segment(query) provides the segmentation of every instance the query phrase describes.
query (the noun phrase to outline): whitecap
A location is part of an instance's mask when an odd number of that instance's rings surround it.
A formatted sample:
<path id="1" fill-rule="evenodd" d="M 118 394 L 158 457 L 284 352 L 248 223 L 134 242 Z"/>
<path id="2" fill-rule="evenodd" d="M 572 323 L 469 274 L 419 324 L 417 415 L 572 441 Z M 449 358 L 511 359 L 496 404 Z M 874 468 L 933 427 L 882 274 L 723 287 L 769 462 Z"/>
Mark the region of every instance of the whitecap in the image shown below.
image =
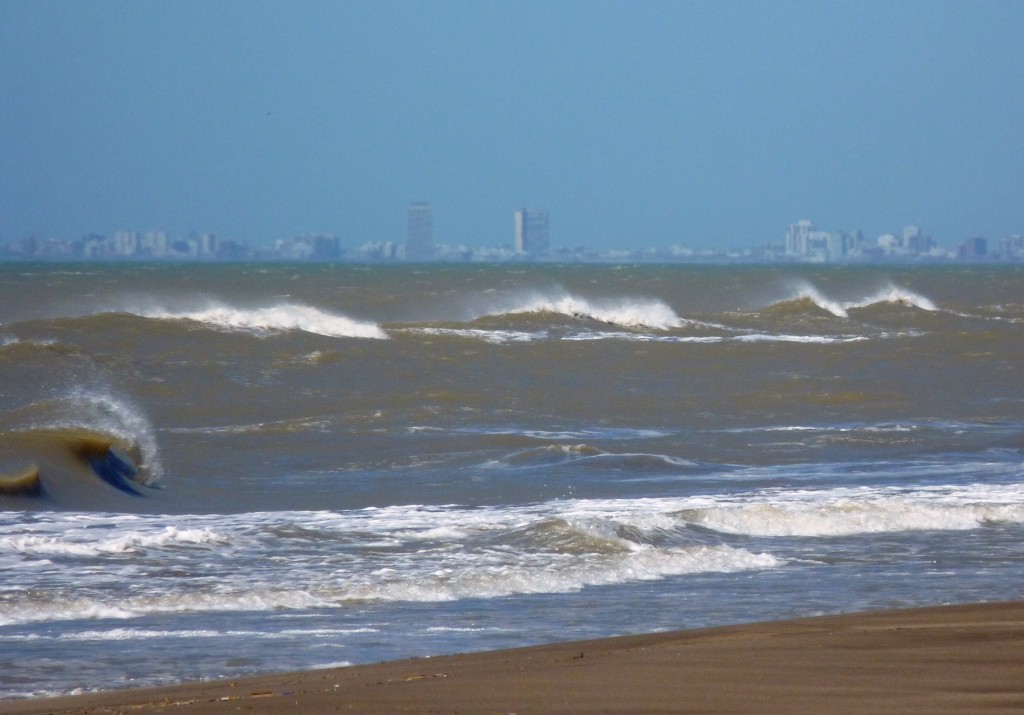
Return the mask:
<path id="1" fill-rule="evenodd" d="M 387 339 L 387 333 L 376 323 L 356 320 L 343 315 L 330 313 L 308 305 L 289 303 L 259 308 L 241 308 L 225 305 L 212 304 L 202 309 L 177 311 L 157 309 L 135 313 L 142 317 L 165 320 L 192 320 L 219 330 L 242 330 L 259 334 L 295 330 L 303 331 L 328 337 L 345 337 L 379 339 Z"/>
<path id="2" fill-rule="evenodd" d="M 514 296 L 502 303 L 478 313 L 476 317 L 538 313 L 553 313 L 579 319 L 587 319 L 629 327 L 665 330 L 681 327 L 687 323 L 665 303 L 657 299 L 641 298 L 590 299 L 564 292 L 547 294 L 535 293 Z"/>
<path id="3" fill-rule="evenodd" d="M 802 282 L 797 285 L 795 289 L 795 294 L 789 300 L 799 300 L 804 299 L 809 300 L 823 310 L 837 317 L 845 318 L 848 317 L 847 306 L 837 301 L 830 299 L 825 296 L 814 286 L 807 282 Z"/>
<path id="4" fill-rule="evenodd" d="M 843 304 L 846 309 L 863 308 L 882 303 L 888 303 L 909 305 L 930 312 L 938 310 L 937 306 L 928 298 L 907 289 L 890 284 L 890 285 L 858 301 L 850 301 Z"/>
<path id="5" fill-rule="evenodd" d="M 820 308 L 837 317 L 844 318 L 849 317 L 849 311 L 853 309 L 861 309 L 876 305 L 885 303 L 909 305 L 929 312 L 938 310 L 937 306 L 928 298 L 905 288 L 890 284 L 862 298 L 856 300 L 840 301 L 829 298 L 820 292 L 815 286 L 803 280 L 794 286 L 794 293 L 789 300 L 809 300 Z"/>

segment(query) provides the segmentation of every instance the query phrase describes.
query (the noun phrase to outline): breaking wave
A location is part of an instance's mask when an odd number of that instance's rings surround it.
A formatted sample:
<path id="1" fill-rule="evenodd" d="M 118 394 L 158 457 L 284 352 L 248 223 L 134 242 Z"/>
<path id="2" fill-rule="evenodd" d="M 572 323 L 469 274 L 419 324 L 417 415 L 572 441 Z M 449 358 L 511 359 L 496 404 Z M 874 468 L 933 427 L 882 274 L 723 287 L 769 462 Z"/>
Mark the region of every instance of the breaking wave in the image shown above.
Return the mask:
<path id="1" fill-rule="evenodd" d="M 36 402 L 8 413 L 0 424 L 0 495 L 18 497 L 47 497 L 68 506 L 96 503 L 95 482 L 102 481 L 122 492 L 136 495 L 142 493 L 139 487 L 158 487 L 163 478 L 163 470 L 154 429 L 144 414 L 128 401 L 106 393 L 79 389 L 55 398 Z"/>
<path id="2" fill-rule="evenodd" d="M 592 300 L 564 292 L 551 294 L 536 293 L 514 296 L 504 303 L 478 313 L 476 317 L 545 313 L 558 314 L 577 319 L 586 319 L 633 328 L 643 328 L 666 330 L 681 327 L 687 323 L 662 301 L 643 298 L 628 298 Z"/>
<path id="3" fill-rule="evenodd" d="M 906 305 L 930 312 L 938 310 L 937 306 L 928 298 L 907 289 L 890 284 L 858 300 L 840 301 L 829 298 L 822 293 L 813 285 L 807 282 L 801 282 L 794 286 L 792 295 L 775 306 L 803 302 L 808 302 L 836 317 L 847 318 L 850 310 L 865 308 L 880 304 L 897 304 Z"/>
<path id="4" fill-rule="evenodd" d="M 260 334 L 297 330 L 329 337 L 344 337 L 378 339 L 387 339 L 387 333 L 376 323 L 356 320 L 343 315 L 329 313 L 308 305 L 287 303 L 261 308 L 238 308 L 226 305 L 213 304 L 198 310 L 173 311 L 162 309 L 156 309 L 134 313 L 142 317 L 164 320 L 187 320 L 197 322 L 219 330 L 252 332 Z"/>

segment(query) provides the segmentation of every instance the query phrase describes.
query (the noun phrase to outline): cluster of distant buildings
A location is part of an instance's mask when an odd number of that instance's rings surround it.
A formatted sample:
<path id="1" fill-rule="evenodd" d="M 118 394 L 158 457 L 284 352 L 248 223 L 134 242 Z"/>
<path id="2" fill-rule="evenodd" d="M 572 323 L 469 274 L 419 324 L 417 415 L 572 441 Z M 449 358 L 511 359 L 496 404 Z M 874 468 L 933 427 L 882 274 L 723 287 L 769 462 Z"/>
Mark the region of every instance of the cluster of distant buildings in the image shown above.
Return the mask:
<path id="1" fill-rule="evenodd" d="M 681 246 L 601 251 L 579 246 L 571 248 L 551 248 L 549 240 L 549 212 L 525 207 L 513 213 L 513 243 L 491 248 L 452 246 L 434 242 L 433 208 L 425 201 L 408 205 L 405 241 L 370 242 L 357 247 L 343 247 L 337 236 L 326 234 L 304 234 L 276 241 L 272 247 L 254 248 L 242 242 L 221 238 L 215 233 L 195 233 L 175 239 L 163 231 L 119 231 L 111 236 L 92 234 L 73 241 L 33 236 L 11 243 L 0 242 L 0 260 L 213 261 L 493 262 L 516 261 L 603 262 L 791 262 L 807 263 L 991 261 L 1024 261 L 1024 243 L 1019 233 L 993 243 L 982 237 L 969 238 L 953 250 L 943 249 L 917 226 L 907 225 L 899 234 L 887 233 L 870 240 L 860 231 L 823 232 L 811 220 L 801 220 L 788 226 L 783 241 L 745 249 L 697 250 Z"/>
<path id="2" fill-rule="evenodd" d="M 985 237 L 971 237 L 952 250 L 940 248 L 932 236 L 925 234 L 917 225 L 907 225 L 899 234 L 885 233 L 872 240 L 866 239 L 862 232 L 834 232 L 820 231 L 810 220 L 802 220 L 788 226 L 783 251 L 784 258 L 804 262 L 848 262 L 909 260 L 913 261 L 930 260 L 1002 260 L 1015 261 L 1024 260 L 1024 241 L 1020 234 L 1010 235 L 992 246 Z"/>

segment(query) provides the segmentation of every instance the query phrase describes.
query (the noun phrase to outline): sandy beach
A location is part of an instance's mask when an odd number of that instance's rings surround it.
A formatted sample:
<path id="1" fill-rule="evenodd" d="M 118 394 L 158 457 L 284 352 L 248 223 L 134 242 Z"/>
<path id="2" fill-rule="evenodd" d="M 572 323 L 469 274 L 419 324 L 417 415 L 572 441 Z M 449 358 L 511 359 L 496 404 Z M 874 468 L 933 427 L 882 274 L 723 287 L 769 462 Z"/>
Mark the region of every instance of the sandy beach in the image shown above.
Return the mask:
<path id="1" fill-rule="evenodd" d="M 869 713 L 1024 713 L 1024 601 L 865 613 L 565 643 L 502 651 L 414 659 L 361 666 L 37 700 L 0 702 L 1 714 L 170 712 L 183 715 L 210 713 L 348 712 L 497 713 Z"/>

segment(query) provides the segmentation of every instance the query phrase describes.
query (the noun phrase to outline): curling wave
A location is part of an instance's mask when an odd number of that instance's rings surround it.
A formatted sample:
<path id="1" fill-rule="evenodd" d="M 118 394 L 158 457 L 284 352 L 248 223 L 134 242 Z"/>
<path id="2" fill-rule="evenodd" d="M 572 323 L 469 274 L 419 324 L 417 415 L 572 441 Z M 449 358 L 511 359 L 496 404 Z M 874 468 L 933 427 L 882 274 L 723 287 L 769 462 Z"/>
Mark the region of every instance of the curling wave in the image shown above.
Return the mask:
<path id="1" fill-rule="evenodd" d="M 143 414 L 126 401 L 98 392 L 74 391 L 59 398 L 37 402 L 9 413 L 0 425 L 0 497 L 43 497 L 65 506 L 79 507 L 89 504 L 102 504 L 103 496 L 96 491 L 97 483 L 104 483 L 119 492 L 136 496 L 148 493 L 149 489 L 160 485 L 163 473 L 153 429 Z"/>

